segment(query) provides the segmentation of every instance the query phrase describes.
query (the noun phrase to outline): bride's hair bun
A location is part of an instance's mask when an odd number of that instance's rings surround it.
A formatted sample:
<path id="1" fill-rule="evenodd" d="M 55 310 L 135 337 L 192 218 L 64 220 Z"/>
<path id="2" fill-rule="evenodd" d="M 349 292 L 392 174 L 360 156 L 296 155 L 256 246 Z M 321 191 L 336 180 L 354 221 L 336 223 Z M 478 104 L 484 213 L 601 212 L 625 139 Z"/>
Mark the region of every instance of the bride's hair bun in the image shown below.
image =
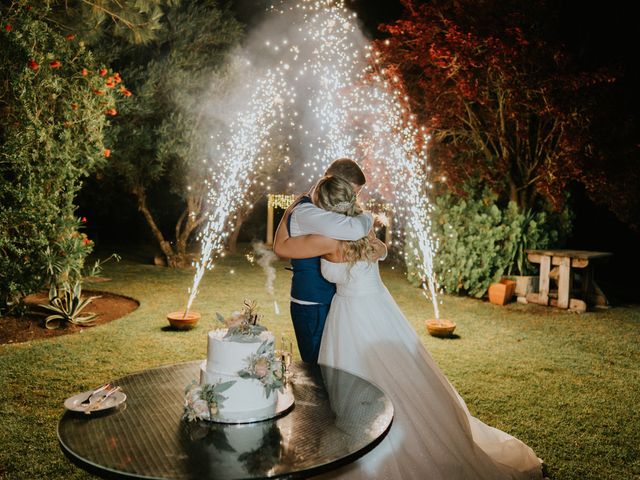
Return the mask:
<path id="1" fill-rule="evenodd" d="M 357 198 L 351 183 L 342 177 L 332 175 L 328 175 L 321 178 L 317 183 L 314 189 L 313 196 L 313 200 L 316 205 L 326 210 L 351 216 L 359 215 L 362 211 L 357 202 Z"/>

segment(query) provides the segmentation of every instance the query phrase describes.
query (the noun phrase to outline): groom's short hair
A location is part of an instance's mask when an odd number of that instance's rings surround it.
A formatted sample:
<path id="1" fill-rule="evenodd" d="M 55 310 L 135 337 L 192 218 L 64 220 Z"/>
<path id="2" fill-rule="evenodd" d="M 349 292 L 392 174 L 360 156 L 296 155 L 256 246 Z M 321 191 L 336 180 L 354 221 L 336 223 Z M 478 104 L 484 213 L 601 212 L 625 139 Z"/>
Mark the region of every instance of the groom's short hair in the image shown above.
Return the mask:
<path id="1" fill-rule="evenodd" d="M 366 184 L 366 179 L 363 172 L 356 162 L 348 158 L 341 158 L 332 162 L 325 172 L 325 175 L 333 175 L 341 177 L 353 184 L 361 186 Z"/>

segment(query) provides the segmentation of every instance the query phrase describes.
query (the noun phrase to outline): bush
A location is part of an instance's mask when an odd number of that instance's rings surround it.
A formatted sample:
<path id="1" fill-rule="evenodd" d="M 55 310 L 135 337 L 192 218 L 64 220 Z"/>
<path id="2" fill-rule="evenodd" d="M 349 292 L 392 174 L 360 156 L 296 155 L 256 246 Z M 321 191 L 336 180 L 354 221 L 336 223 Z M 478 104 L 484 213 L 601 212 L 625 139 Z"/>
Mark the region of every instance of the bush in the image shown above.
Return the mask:
<path id="1" fill-rule="evenodd" d="M 46 11 L 17 2 L 0 10 L 0 170 L 2 177 L 0 184 L 0 311 L 17 305 L 22 296 L 43 287 L 47 279 L 48 256 L 55 254 L 62 257 L 75 256 L 71 263 L 81 265 L 90 250 L 75 227 L 74 200 L 83 179 L 97 164 L 105 162 L 110 153 L 103 143 L 103 132 L 108 123 L 107 117 L 115 114 L 115 96 L 123 93 L 119 76 L 99 68 L 90 52 L 71 34 L 64 36 L 56 32 L 45 20 Z"/>
<path id="2" fill-rule="evenodd" d="M 557 214 L 527 211 L 522 213 L 513 201 L 501 208 L 497 202 L 497 197 L 486 188 L 474 191 L 473 187 L 468 187 L 466 197 L 458 197 L 448 192 L 438 196 L 435 200 L 432 213 L 432 233 L 437 245 L 434 261 L 434 270 L 436 281 L 439 287 L 450 293 L 460 293 L 482 298 L 490 284 L 506 274 L 529 274 L 531 266 L 526 261 L 525 249 L 543 249 L 560 244 L 568 233 L 570 225 L 568 211 Z M 409 280 L 416 285 L 423 283 L 416 268 L 417 261 L 415 250 L 409 238 L 405 256 Z"/>
<path id="3" fill-rule="evenodd" d="M 86 257 L 93 251 L 93 243 L 84 233 L 80 233 L 79 230 L 84 222 L 84 219 L 78 219 L 71 222 L 60 222 L 56 226 L 61 234 L 60 238 L 46 248 L 44 254 L 44 266 L 45 270 L 44 283 L 50 287 L 61 285 L 65 283 L 74 284 L 81 281 L 83 276 L 83 269 Z"/>

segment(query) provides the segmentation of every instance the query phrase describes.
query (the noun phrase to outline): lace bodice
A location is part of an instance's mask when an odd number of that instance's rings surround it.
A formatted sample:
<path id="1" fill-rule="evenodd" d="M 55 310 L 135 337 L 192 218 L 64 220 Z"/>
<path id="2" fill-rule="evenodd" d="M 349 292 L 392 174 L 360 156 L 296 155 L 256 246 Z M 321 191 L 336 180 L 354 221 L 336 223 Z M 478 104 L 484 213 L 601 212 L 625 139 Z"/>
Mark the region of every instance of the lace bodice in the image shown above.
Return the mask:
<path id="1" fill-rule="evenodd" d="M 329 281 L 336 284 L 337 290 L 335 294 L 346 297 L 356 297 L 363 296 L 378 292 L 385 289 L 380 276 L 378 266 L 378 262 L 371 263 L 362 261 L 356 263 L 351 266 L 347 263 L 336 263 L 323 259 L 321 261 L 321 271 L 323 276 Z"/>

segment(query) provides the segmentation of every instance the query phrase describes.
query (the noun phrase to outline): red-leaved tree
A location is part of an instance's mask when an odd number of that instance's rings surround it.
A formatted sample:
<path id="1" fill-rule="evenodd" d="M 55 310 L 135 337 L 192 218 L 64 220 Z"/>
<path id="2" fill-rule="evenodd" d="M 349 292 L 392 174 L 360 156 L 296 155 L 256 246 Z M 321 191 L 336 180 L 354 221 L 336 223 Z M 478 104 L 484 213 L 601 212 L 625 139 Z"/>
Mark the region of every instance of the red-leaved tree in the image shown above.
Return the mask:
<path id="1" fill-rule="evenodd" d="M 401 20 L 379 27 L 390 35 L 376 44 L 387 74 L 406 91 L 413 111 L 430 133 L 430 159 L 438 173 L 446 176 L 452 187 L 461 186 L 466 179 L 478 176 L 505 199 L 514 200 L 521 209 L 539 208 L 542 202 L 558 208 L 563 204 L 568 183 L 576 179 L 592 189 L 603 182 L 601 172 L 586 168 L 594 150 L 590 116 L 599 91 L 615 79 L 605 71 L 584 72 L 577 68 L 563 47 L 545 27 L 554 24 L 553 13 L 543 2 L 522 2 L 490 0 L 433 1 L 425 4 L 416 0 L 401 0 L 407 12 Z"/>

